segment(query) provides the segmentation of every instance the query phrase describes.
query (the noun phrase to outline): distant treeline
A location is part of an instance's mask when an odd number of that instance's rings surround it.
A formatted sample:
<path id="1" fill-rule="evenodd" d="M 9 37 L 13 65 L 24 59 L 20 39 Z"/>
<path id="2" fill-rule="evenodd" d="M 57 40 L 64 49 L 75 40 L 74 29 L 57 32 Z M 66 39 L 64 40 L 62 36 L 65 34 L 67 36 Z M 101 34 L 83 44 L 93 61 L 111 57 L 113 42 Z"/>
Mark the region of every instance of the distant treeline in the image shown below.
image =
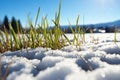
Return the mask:
<path id="1" fill-rule="evenodd" d="M 18 30 L 21 30 L 19 29 L 23 30 L 22 24 L 21 24 L 20 20 L 18 20 L 14 17 L 13 16 L 11 20 L 9 20 L 7 16 L 5 16 L 2 23 L 0 25 L 0 30 L 4 31 L 6 29 L 9 33 L 10 29 L 10 25 L 17 34 Z"/>
<path id="2" fill-rule="evenodd" d="M 4 31 L 4 29 L 7 29 L 8 33 L 10 30 L 10 25 L 11 25 L 13 29 L 17 34 L 18 30 L 21 30 L 27 32 L 25 33 L 29 32 L 30 28 L 29 30 L 29 27 L 26 28 L 22 26 L 21 22 L 19 21 L 21 20 L 18 20 L 14 17 L 13 16 L 11 20 L 10 21 L 6 15 L 3 20 L 0 24 L 0 30 Z M 107 33 L 111 33 L 116 31 L 119 32 L 120 31 L 120 27 L 118 26 L 101 26 L 97 27 L 94 25 L 81 25 L 79 26 L 81 30 L 82 31 L 83 31 L 87 33 L 91 33 L 91 32 L 95 33 L 99 33 L 103 31 Z M 70 30 L 70 26 L 66 25 L 68 26 L 60 26 L 60 28 L 63 32 L 68 33 L 72 33 L 71 28 Z M 37 27 L 36 30 L 38 32 L 42 31 L 42 27 Z M 73 30 L 77 30 L 75 25 L 72 26 Z M 48 30 L 51 29 L 53 30 L 54 29 L 54 25 L 53 27 L 49 27 Z"/>
<path id="3" fill-rule="evenodd" d="M 120 28 L 119 26 L 103 26 L 97 27 L 93 25 L 81 25 L 79 26 L 82 32 L 83 31 L 86 33 L 92 33 L 90 32 L 95 33 L 99 33 L 103 32 L 108 33 L 112 33 L 116 31 L 117 32 L 119 32 Z M 61 26 L 61 30 L 65 32 L 66 33 L 72 33 L 72 32 L 69 26 Z M 76 30 L 76 26 L 72 26 L 73 30 L 75 31 Z"/>

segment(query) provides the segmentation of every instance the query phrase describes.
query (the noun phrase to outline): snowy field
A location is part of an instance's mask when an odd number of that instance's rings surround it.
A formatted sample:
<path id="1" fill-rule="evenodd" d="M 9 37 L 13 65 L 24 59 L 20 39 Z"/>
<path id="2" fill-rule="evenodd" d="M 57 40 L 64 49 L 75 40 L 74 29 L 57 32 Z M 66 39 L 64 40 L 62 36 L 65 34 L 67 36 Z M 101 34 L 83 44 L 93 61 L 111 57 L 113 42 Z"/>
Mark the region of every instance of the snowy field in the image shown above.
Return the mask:
<path id="1" fill-rule="evenodd" d="M 99 33 L 97 34 L 86 34 L 85 39 L 85 43 L 81 45 L 79 49 L 72 45 L 61 48 L 63 49 L 58 50 L 54 50 L 43 48 L 29 49 L 28 52 L 26 50 L 11 52 L 9 51 L 2 54 L 1 55 L 1 65 L 2 63 L 1 70 L 1 74 L 3 77 L 6 73 L 7 70 L 8 75 L 6 79 L 7 80 L 120 80 L 120 34 L 117 34 L 117 40 L 115 45 L 114 40 L 114 34 L 110 33 L 111 34 Z M 73 35 L 69 34 L 66 35 L 70 37 L 69 38 L 72 42 Z"/>

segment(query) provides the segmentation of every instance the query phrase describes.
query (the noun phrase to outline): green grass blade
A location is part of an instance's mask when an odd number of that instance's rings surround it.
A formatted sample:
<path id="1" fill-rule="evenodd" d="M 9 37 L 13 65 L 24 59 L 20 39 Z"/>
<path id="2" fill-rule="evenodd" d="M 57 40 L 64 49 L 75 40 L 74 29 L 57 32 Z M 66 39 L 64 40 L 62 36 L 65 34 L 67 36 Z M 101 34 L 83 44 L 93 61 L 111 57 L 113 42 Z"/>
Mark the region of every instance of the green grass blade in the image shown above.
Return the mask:
<path id="1" fill-rule="evenodd" d="M 36 26 L 38 19 L 40 12 L 40 8 L 39 6 L 36 18 L 34 27 L 36 28 Z"/>
<path id="2" fill-rule="evenodd" d="M 69 25 L 70 25 L 70 29 L 71 29 L 73 35 L 74 35 L 74 38 L 73 38 L 73 45 L 75 43 L 75 41 L 77 41 L 78 40 L 76 36 L 76 32 L 73 30 L 72 25 L 70 24 L 70 22 L 69 22 Z M 78 43 L 76 45 L 78 45 Z M 69 21 L 69 20 L 68 20 Z"/>
<path id="3" fill-rule="evenodd" d="M 29 37 L 30 35 L 29 40 L 31 40 L 31 46 L 30 44 L 31 48 L 35 48 L 35 34 L 33 26 L 31 21 L 29 17 L 28 16 L 28 21 L 30 28 L 29 35 Z"/>
<path id="4" fill-rule="evenodd" d="M 114 43 L 116 44 L 117 39 L 116 38 L 117 29 L 115 27 L 114 34 Z"/>
<path id="5" fill-rule="evenodd" d="M 15 41 L 15 45 L 16 49 L 20 49 L 19 44 L 19 39 L 18 41 L 17 36 L 10 23 L 9 27 L 10 25 L 10 32 L 13 37 L 14 41 Z"/>
<path id="6" fill-rule="evenodd" d="M 66 36 L 64 32 L 62 32 L 63 35 L 69 44 L 70 46 L 71 44 L 71 43 L 67 36 Z"/>

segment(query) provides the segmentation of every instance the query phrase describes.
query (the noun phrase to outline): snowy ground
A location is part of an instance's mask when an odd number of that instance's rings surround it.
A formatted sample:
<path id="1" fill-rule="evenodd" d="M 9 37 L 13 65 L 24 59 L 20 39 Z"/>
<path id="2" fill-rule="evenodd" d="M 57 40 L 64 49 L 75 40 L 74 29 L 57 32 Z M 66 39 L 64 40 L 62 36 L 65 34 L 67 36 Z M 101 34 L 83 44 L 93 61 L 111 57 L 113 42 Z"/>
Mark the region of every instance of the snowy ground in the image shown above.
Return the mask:
<path id="1" fill-rule="evenodd" d="M 120 80 L 120 34 L 117 34 L 117 42 L 118 43 L 114 44 L 114 34 L 87 34 L 86 37 L 86 43 L 82 45 L 81 45 L 80 49 L 77 49 L 76 46 L 72 46 L 74 45 L 63 47 L 62 49 L 58 50 L 54 50 L 42 48 L 30 49 L 28 50 L 28 54 L 26 50 L 20 51 L 11 52 L 9 51 L 1 55 L 2 56 L 1 59 L 2 68 L 1 69 L 2 75 L 3 77 L 6 72 L 6 68 L 8 69 L 9 76 L 8 74 L 7 80 Z M 71 40 L 73 35 L 67 34 L 67 36 L 69 36 Z M 7 68 L 8 65 L 9 68 Z"/>

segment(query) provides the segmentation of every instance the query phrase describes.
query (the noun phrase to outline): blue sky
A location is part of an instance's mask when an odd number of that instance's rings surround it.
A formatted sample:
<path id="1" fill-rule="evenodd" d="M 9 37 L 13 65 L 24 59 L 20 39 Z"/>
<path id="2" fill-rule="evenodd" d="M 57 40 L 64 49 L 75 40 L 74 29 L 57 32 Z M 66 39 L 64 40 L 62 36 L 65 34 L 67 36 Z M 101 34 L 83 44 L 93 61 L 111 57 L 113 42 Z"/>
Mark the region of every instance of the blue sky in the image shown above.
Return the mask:
<path id="1" fill-rule="evenodd" d="M 87 24 L 92 24 L 106 22 L 112 21 L 120 19 L 120 9 L 119 11 L 120 5 L 120 0 L 62 0 L 61 17 L 60 24 L 63 25 L 69 25 L 68 20 L 74 25 L 76 20 L 77 15 L 80 15 L 80 19 L 79 24 L 83 24 L 83 15 L 84 17 L 84 23 Z M 9 19 L 11 19 L 13 15 L 16 19 L 20 19 L 22 24 L 22 25 L 26 26 L 28 25 L 27 20 L 27 19 L 28 14 L 34 23 L 35 20 L 35 16 L 37 12 L 39 5 L 40 7 L 40 14 L 38 23 L 39 22 L 40 24 L 41 17 L 47 15 L 49 21 L 49 25 L 53 25 L 52 21 L 50 20 L 54 19 L 55 12 L 58 10 L 59 0 L 0 0 L 0 21 L 3 21 L 4 16 L 7 15 Z"/>

